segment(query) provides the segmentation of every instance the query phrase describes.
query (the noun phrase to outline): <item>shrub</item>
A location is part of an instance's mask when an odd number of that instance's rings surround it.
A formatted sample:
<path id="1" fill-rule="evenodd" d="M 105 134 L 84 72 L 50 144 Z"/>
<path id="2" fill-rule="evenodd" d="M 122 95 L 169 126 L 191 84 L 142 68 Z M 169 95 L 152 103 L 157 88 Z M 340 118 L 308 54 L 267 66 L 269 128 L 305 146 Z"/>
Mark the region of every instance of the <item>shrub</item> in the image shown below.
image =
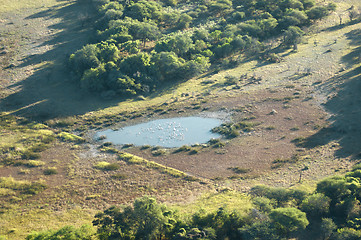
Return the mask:
<path id="1" fill-rule="evenodd" d="M 32 159 L 30 160 L 39 159 L 41 157 L 40 154 L 34 152 L 30 150 L 25 150 L 22 154 L 22 159 Z"/>
<path id="2" fill-rule="evenodd" d="M 118 180 L 123 180 L 127 178 L 128 177 L 124 174 L 119 173 L 112 175 L 111 178 Z"/>
<path id="3" fill-rule="evenodd" d="M 290 233 L 305 229 L 309 223 L 306 217 L 306 214 L 298 209 L 294 208 L 278 208 L 273 210 L 272 210 L 269 216 L 271 220 L 275 223 L 275 227 L 278 231 L 280 235 L 281 236 L 288 237 Z"/>
<path id="4" fill-rule="evenodd" d="M 183 152 L 190 151 L 192 148 L 191 147 L 187 145 L 184 145 L 180 147 L 173 151 L 173 153 Z"/>
<path id="5" fill-rule="evenodd" d="M 155 156 L 159 156 L 166 155 L 167 151 L 164 149 L 160 149 L 152 151 L 152 155 Z"/>
<path id="6" fill-rule="evenodd" d="M 302 203 L 300 207 L 303 211 L 307 213 L 307 215 L 311 218 L 317 218 L 321 219 L 321 217 L 324 217 L 329 211 L 330 203 L 331 199 L 323 194 L 321 193 L 317 193 L 307 197 Z"/>
<path id="7" fill-rule="evenodd" d="M 45 162 L 36 160 L 30 160 L 24 163 L 24 165 L 28 167 L 39 167 L 45 165 Z"/>
<path id="8" fill-rule="evenodd" d="M 29 151 L 34 152 L 41 152 L 47 149 L 48 147 L 46 144 L 42 143 L 38 144 L 35 145 L 30 148 L 29 147 Z"/>
<path id="9" fill-rule="evenodd" d="M 69 142 L 81 143 L 85 142 L 85 139 L 83 138 L 70 133 L 64 132 L 62 132 L 58 134 L 58 136 L 62 141 Z"/>
<path id="10" fill-rule="evenodd" d="M 43 171 L 44 175 L 53 175 L 58 173 L 57 170 L 57 168 L 55 167 L 51 167 L 47 169 L 46 169 Z"/>
<path id="11" fill-rule="evenodd" d="M 100 170 L 107 171 L 111 171 L 118 170 L 120 167 L 120 165 L 116 163 L 110 163 L 103 161 L 101 162 L 99 162 L 94 165 L 94 168 L 96 168 Z"/>
<path id="12" fill-rule="evenodd" d="M 189 154 L 192 155 L 199 153 L 199 150 L 197 149 L 193 149 L 189 151 Z"/>
<path id="13" fill-rule="evenodd" d="M 239 167 L 233 167 L 229 168 L 229 169 L 238 174 L 247 173 L 251 171 L 251 169 Z"/>

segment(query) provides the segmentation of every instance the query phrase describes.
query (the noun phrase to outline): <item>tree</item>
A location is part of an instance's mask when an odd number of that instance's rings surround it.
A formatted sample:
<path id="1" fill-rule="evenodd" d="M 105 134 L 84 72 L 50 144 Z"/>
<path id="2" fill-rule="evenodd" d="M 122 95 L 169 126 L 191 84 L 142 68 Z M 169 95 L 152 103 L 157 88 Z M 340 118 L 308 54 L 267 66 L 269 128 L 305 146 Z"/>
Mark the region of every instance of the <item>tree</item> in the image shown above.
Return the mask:
<path id="1" fill-rule="evenodd" d="M 342 220 L 346 219 L 352 210 L 356 202 L 356 198 L 358 191 L 358 186 L 352 181 L 352 178 L 348 178 L 337 176 L 329 178 L 320 181 L 317 185 L 316 191 L 323 194 L 331 199 L 330 206 L 330 212 L 333 216 Z M 357 191 L 351 191 L 351 189 L 355 189 Z"/>
<path id="2" fill-rule="evenodd" d="M 160 82 L 167 80 L 170 81 L 177 80 L 183 77 L 181 73 L 182 67 L 185 63 L 184 59 L 180 58 L 178 58 L 176 54 L 172 52 L 161 52 L 152 56 L 151 63 L 152 72 Z"/>
<path id="3" fill-rule="evenodd" d="M 317 193 L 307 197 L 301 204 L 301 210 L 307 213 L 307 216 L 314 218 L 320 219 L 322 217 L 326 216 L 326 214 L 328 214 L 331 199 L 323 194 L 321 193 Z"/>
<path id="4" fill-rule="evenodd" d="M 106 90 L 106 82 L 105 84 L 106 78 L 106 72 L 105 65 L 101 63 L 98 67 L 89 69 L 85 71 L 80 81 L 81 85 L 81 88 L 87 90 L 91 92 L 95 92 L 99 93 L 105 90 Z"/>
<path id="5" fill-rule="evenodd" d="M 307 226 L 309 223 L 306 217 L 306 213 L 303 212 L 298 209 L 294 208 L 278 208 L 273 210 L 272 210 L 269 216 L 271 220 L 274 225 L 275 229 L 279 232 L 280 236 L 286 237 L 287 238 L 290 234 L 295 232 L 299 230 L 304 230 Z"/>
<path id="6" fill-rule="evenodd" d="M 209 59 L 208 57 L 205 57 L 201 55 L 199 55 L 194 59 L 187 62 L 186 62 L 182 68 L 186 78 L 190 78 L 191 77 L 196 76 L 208 70 L 210 66 Z"/>
<path id="7" fill-rule="evenodd" d="M 132 4 L 128 7 L 126 8 L 125 15 L 134 19 L 141 21 L 149 19 L 156 20 L 160 20 L 161 16 L 161 7 L 157 1 L 150 1 L 142 0 L 140 1 Z"/>
<path id="8" fill-rule="evenodd" d="M 143 43 L 143 47 L 145 47 L 146 40 L 147 41 L 156 40 L 160 35 L 159 29 L 158 28 L 156 24 L 145 22 L 136 22 L 129 28 L 129 32 L 135 39 L 139 39 L 142 40 Z"/>
<path id="9" fill-rule="evenodd" d="M 280 239 L 270 221 L 258 221 L 249 226 L 245 226 L 243 227 L 239 230 L 242 236 L 242 239 L 249 240 L 253 240 L 257 239 L 262 240 L 278 240 Z"/>
<path id="10" fill-rule="evenodd" d="M 337 233 L 334 234 L 333 239 L 334 240 L 357 240 L 361 239 L 361 231 L 350 228 L 342 228 L 338 230 Z"/>
<path id="11" fill-rule="evenodd" d="M 301 41 L 302 37 L 304 33 L 299 27 L 294 26 L 290 26 L 284 33 L 283 42 L 286 46 L 293 46 L 293 49 L 297 51 L 298 45 Z"/>
<path id="12" fill-rule="evenodd" d="M 328 11 L 327 7 L 321 6 L 317 6 L 312 8 L 306 12 L 308 16 L 309 19 L 314 20 L 320 19 L 326 17 L 328 15 Z"/>
<path id="13" fill-rule="evenodd" d="M 121 239 L 134 239 L 147 240 L 160 238 L 170 232 L 176 222 L 176 221 L 173 217 L 173 213 L 163 205 L 157 203 L 155 199 L 150 197 L 141 197 L 143 198 L 136 199 L 132 206 L 129 206 L 122 209 L 112 207 L 96 215 L 92 224 L 98 228 L 98 236 L 100 240 Z"/>
<path id="14" fill-rule="evenodd" d="M 179 34 L 163 41 L 158 43 L 155 47 L 156 52 L 173 52 L 179 56 L 184 57 L 186 57 L 188 52 L 193 46 L 193 41 L 189 35 L 187 34 Z"/>
<path id="15" fill-rule="evenodd" d="M 188 28 L 193 19 L 192 18 L 192 17 L 185 13 L 184 13 L 180 15 L 177 26 L 178 26 L 179 29 L 184 29 Z"/>
<path id="16" fill-rule="evenodd" d="M 100 63 L 99 59 L 98 58 L 99 50 L 97 46 L 93 44 L 88 44 L 81 49 L 77 51 L 73 54 L 70 57 L 69 62 L 71 69 L 72 69 L 81 76 L 85 70 L 97 67 Z"/>
<path id="17" fill-rule="evenodd" d="M 332 234 L 337 228 L 337 226 L 333 221 L 332 219 L 328 218 L 323 218 L 321 224 L 321 231 L 323 239 L 324 240 L 329 239 L 329 238 Z"/>
<path id="18" fill-rule="evenodd" d="M 212 14 L 217 15 L 221 15 L 221 16 L 225 15 L 229 10 L 230 12 L 232 5 L 232 1 L 228 0 L 218 0 L 217 2 L 213 3 L 209 6 L 209 10 Z"/>

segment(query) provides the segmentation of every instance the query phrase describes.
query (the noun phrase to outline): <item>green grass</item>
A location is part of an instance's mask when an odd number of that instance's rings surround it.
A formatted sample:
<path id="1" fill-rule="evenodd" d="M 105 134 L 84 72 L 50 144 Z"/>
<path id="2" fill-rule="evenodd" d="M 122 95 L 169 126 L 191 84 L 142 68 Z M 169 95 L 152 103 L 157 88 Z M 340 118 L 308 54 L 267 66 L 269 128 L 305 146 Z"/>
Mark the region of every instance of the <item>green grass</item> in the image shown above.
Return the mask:
<path id="1" fill-rule="evenodd" d="M 1 8 L 0 9 L 0 13 L 10 12 L 15 11 L 20 11 L 25 8 L 31 8 L 48 7 L 53 6 L 59 2 L 55 0 L 30 0 L 32 1 L 26 0 L 18 0 L 14 1 L 10 0 L 0 0 L 0 4 Z"/>
<path id="2" fill-rule="evenodd" d="M 11 209 L 9 209 L 1 215 L 0 224 L 2 226 L 0 229 L 0 235 L 6 236 L 6 239 L 11 240 L 25 239 L 27 235 L 34 231 L 42 231 L 50 229 L 58 229 L 67 225 L 71 225 L 77 227 L 79 227 L 84 224 L 89 224 L 90 226 L 96 211 L 94 210 L 86 209 L 78 207 L 66 210 L 62 210 L 55 213 L 49 209 L 45 209 L 24 207 L 14 204 L 13 204 Z"/>
<path id="3" fill-rule="evenodd" d="M 185 173 L 176 169 L 162 165 L 153 161 L 150 161 L 132 154 L 119 151 L 118 152 L 118 157 L 122 160 L 128 163 L 133 164 L 139 164 L 144 165 L 150 168 L 159 170 L 160 172 L 179 178 L 189 179 L 189 176 Z"/>
<path id="4" fill-rule="evenodd" d="M 214 193 L 207 193 L 202 196 L 195 201 L 190 204 L 175 205 L 174 207 L 180 212 L 184 214 L 189 216 L 202 209 L 206 211 L 206 212 L 210 212 L 215 211 L 221 207 L 224 207 L 231 211 L 234 210 L 244 213 L 252 208 L 251 198 L 245 194 L 235 191 L 225 189 L 225 190 L 220 192 Z"/>

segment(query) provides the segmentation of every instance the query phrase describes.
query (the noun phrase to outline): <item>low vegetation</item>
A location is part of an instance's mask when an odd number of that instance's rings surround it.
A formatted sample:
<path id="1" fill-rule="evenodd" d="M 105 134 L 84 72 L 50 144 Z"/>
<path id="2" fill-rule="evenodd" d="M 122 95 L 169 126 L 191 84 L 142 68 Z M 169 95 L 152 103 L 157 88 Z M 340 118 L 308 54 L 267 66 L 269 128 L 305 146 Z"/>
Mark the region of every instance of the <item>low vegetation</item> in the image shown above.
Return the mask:
<path id="1" fill-rule="evenodd" d="M 103 161 L 104 162 L 99 162 L 94 165 L 94 168 L 96 168 L 100 170 L 108 171 L 112 171 L 117 170 L 120 168 L 120 165 L 116 163 L 110 163 Z"/>
<path id="2" fill-rule="evenodd" d="M 0 139 L 0 164 L 5 165 L 23 164 L 22 163 L 31 165 L 31 161 L 40 158 L 40 153 L 48 149 L 55 140 L 55 133 L 45 125 L 40 123 L 32 122 L 24 118 L 17 117 L 10 115 L 0 114 L 0 124 L 2 131 L 2 135 Z M 30 160 L 25 162 L 22 160 Z"/>
<path id="3" fill-rule="evenodd" d="M 10 177 L 1 177 L 0 180 L 0 198 L 5 199 L 12 202 L 16 202 L 21 201 L 26 198 L 30 196 L 35 195 L 42 191 L 46 188 L 46 186 L 43 182 L 39 181 L 33 182 L 22 180 L 15 180 L 14 178 Z"/>

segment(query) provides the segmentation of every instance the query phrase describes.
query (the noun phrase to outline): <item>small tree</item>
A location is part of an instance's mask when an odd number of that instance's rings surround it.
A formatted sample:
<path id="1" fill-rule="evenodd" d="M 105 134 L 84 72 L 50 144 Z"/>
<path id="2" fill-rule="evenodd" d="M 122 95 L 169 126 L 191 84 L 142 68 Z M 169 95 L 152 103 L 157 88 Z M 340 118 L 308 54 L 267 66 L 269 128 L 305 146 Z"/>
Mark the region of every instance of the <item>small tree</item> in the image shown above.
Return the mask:
<path id="1" fill-rule="evenodd" d="M 307 197 L 302 203 L 301 205 L 301 209 L 305 212 L 306 212 L 309 217 L 315 218 L 319 219 L 324 216 L 329 212 L 329 208 L 331 199 L 321 193 L 317 193 Z"/>
<path id="2" fill-rule="evenodd" d="M 286 46 L 293 46 L 293 49 L 297 51 L 298 45 L 301 41 L 302 37 L 304 33 L 299 27 L 294 26 L 290 26 L 284 33 L 284 37 L 283 42 Z"/>
<path id="3" fill-rule="evenodd" d="M 146 240 L 153 239 L 162 239 L 162 236 L 168 233 L 176 222 L 172 217 L 172 212 L 167 209 L 164 205 L 158 204 L 154 198 L 148 197 L 143 197 L 139 199 L 136 199 L 132 206 L 126 207 L 121 210 L 115 207 L 111 207 L 103 212 L 96 215 L 93 225 L 98 227 L 98 236 L 100 240 L 121 239 L 142 239 Z"/>
<path id="4" fill-rule="evenodd" d="M 280 235 L 287 238 L 291 235 L 290 234 L 295 232 L 299 230 L 304 230 L 307 226 L 309 223 L 306 217 L 306 213 L 303 212 L 298 209 L 294 208 L 279 208 L 272 210 L 269 216 L 272 221 L 274 225 L 274 226 Z"/>
<path id="5" fill-rule="evenodd" d="M 337 228 L 337 226 L 333 221 L 332 219 L 328 218 L 323 218 L 321 224 L 321 231 L 323 240 L 329 239 L 329 238 L 332 234 Z"/>
<path id="6" fill-rule="evenodd" d="M 180 15 L 179 20 L 177 26 L 178 24 L 178 28 L 183 29 L 184 29 L 188 28 L 190 24 L 192 21 L 192 17 L 185 13 L 184 13 Z"/>

